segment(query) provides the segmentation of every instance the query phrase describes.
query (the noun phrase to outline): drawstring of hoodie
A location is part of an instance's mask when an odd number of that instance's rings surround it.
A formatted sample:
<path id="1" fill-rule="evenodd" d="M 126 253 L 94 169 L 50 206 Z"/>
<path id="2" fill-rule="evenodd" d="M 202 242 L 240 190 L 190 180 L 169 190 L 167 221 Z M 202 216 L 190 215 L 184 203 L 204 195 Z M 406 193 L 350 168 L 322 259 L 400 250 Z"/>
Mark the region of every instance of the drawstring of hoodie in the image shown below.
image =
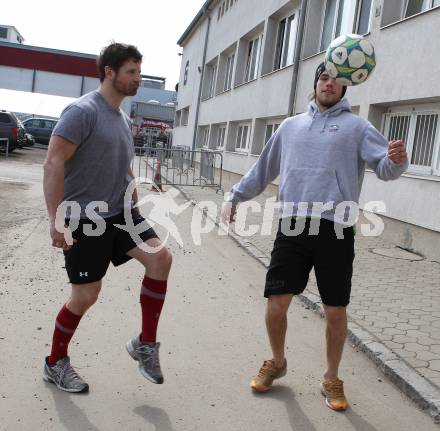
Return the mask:
<path id="1" fill-rule="evenodd" d="M 330 113 L 328 114 L 323 115 L 325 116 L 325 119 L 323 127 L 321 131 L 321 133 L 325 132 L 326 127 Z"/>
<path id="2" fill-rule="evenodd" d="M 309 132 L 312 128 L 317 112 L 316 109 L 313 113 L 312 120 L 308 129 Z"/>
<path id="3" fill-rule="evenodd" d="M 332 113 L 328 113 L 321 116 L 325 117 L 323 126 L 321 132 L 322 134 L 325 130 L 328 122 L 329 117 L 331 114 Z M 308 131 L 311 131 L 314 122 L 318 111 L 314 111 L 313 114 L 312 119 L 309 126 Z"/>

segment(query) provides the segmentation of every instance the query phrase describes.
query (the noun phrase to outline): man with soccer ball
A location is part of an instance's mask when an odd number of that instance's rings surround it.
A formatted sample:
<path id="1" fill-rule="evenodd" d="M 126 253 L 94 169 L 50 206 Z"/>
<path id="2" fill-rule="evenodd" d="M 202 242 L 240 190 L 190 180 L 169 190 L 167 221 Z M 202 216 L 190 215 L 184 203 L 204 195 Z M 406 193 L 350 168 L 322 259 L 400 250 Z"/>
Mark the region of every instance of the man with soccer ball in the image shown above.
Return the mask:
<path id="1" fill-rule="evenodd" d="M 347 88 L 331 78 L 323 63 L 317 67 L 314 83 L 314 95 L 307 112 L 285 120 L 265 146 L 258 161 L 232 190 L 223 207 L 222 218 L 225 223 L 234 221 L 237 204 L 257 196 L 279 175 L 280 224 L 274 244 L 266 280 L 264 295 L 267 299 L 266 322 L 273 358 L 265 361 L 258 373 L 251 381 L 251 388 L 257 392 L 265 392 L 269 390 L 274 380 L 286 375 L 285 341 L 287 326 L 287 311 L 294 295 L 301 294 L 305 289 L 311 268 L 314 267 L 318 288 L 324 307 L 326 319 L 326 338 L 327 368 L 324 373 L 321 388 L 328 407 L 335 410 L 345 410 L 348 404 L 338 372 L 347 333 L 347 319 L 346 308 L 349 303 L 354 255 L 354 222 L 347 224 L 341 206 L 345 209 L 347 203 L 357 204 L 366 165 L 374 171 L 378 178 L 385 181 L 396 179 L 407 169 L 408 163 L 404 142 L 397 140 L 389 142 L 367 121 L 351 113 L 351 106 L 344 97 Z"/>

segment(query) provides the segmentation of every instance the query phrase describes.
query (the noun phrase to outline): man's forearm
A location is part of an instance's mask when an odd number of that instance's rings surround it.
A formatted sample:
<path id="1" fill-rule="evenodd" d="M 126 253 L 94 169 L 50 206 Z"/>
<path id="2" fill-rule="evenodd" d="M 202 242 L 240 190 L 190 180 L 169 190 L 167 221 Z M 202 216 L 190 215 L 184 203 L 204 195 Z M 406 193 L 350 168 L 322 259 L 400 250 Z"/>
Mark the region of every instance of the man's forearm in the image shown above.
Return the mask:
<path id="1" fill-rule="evenodd" d="M 44 194 L 50 220 L 51 224 L 55 222 L 56 215 L 59 205 L 62 203 L 64 191 L 64 165 L 60 165 L 47 162 L 44 167 L 44 175 L 43 184 Z"/>

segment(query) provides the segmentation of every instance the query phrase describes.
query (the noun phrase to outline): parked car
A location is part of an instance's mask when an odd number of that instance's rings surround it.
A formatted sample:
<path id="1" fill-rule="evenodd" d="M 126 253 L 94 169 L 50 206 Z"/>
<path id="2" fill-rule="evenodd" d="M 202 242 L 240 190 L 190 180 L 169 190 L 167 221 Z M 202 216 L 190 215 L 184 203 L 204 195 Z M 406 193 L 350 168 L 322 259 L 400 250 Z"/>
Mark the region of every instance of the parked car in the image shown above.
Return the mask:
<path id="1" fill-rule="evenodd" d="M 16 148 L 22 148 L 25 144 L 25 130 L 22 124 L 15 114 L 9 111 L 1 110 L 0 113 L 0 138 L 5 138 L 9 139 L 9 152 L 13 152 Z"/>
<path id="2" fill-rule="evenodd" d="M 34 146 L 35 142 L 34 136 L 29 133 L 25 133 L 25 145 L 28 146 Z"/>
<path id="3" fill-rule="evenodd" d="M 30 118 L 23 121 L 23 123 L 27 133 L 29 133 L 34 137 L 35 141 L 39 143 L 48 144 L 54 127 L 57 122 L 56 120 L 47 119 L 43 118 Z"/>

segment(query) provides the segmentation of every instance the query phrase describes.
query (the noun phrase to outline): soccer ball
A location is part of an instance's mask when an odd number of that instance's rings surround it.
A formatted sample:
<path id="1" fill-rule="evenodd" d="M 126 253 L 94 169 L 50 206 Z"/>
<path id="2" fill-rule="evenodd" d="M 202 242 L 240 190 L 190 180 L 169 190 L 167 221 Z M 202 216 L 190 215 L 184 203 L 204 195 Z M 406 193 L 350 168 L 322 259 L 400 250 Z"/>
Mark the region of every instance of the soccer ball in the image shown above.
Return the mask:
<path id="1" fill-rule="evenodd" d="M 324 62 L 326 70 L 331 78 L 335 79 L 340 84 L 346 86 L 352 86 L 360 84 L 366 81 L 373 71 L 376 65 L 374 48 L 370 41 L 359 35 L 353 34 L 347 34 L 339 37 L 333 41 L 327 49 Z"/>

